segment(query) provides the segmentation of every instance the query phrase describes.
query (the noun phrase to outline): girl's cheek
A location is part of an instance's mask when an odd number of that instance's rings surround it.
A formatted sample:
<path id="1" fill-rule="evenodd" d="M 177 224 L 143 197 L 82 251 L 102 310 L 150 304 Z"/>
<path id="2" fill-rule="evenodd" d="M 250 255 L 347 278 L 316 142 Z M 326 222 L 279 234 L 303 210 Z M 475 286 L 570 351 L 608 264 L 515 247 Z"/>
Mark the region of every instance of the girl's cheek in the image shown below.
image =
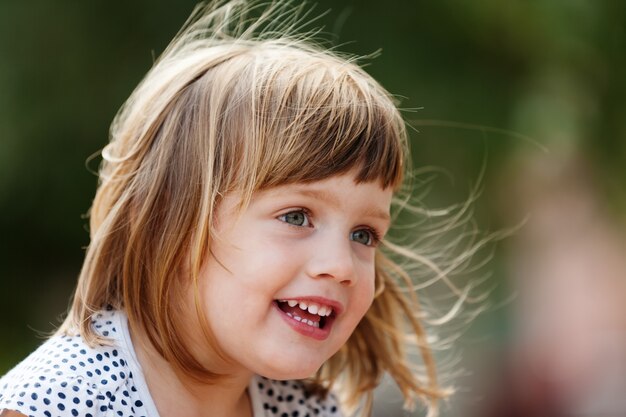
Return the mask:
<path id="1" fill-rule="evenodd" d="M 362 275 L 363 281 L 361 284 L 361 289 L 357 297 L 361 303 L 362 315 L 365 315 L 367 311 L 373 303 L 375 290 L 375 278 L 374 267 L 368 269 L 368 271 Z"/>

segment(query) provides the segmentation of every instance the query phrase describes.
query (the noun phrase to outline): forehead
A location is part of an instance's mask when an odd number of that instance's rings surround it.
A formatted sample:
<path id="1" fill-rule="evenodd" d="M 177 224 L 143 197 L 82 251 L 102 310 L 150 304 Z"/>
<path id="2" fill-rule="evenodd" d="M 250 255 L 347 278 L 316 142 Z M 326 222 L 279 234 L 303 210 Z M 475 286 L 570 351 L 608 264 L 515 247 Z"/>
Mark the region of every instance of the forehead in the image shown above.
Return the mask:
<path id="1" fill-rule="evenodd" d="M 344 209 L 355 205 L 368 215 L 389 221 L 389 210 L 393 189 L 389 187 L 384 187 L 380 181 L 359 182 L 354 170 L 344 174 L 336 175 L 325 179 L 303 183 L 286 184 L 269 188 L 255 194 L 252 200 L 264 199 L 273 200 L 282 198 L 301 197 L 324 204 L 337 209 Z"/>

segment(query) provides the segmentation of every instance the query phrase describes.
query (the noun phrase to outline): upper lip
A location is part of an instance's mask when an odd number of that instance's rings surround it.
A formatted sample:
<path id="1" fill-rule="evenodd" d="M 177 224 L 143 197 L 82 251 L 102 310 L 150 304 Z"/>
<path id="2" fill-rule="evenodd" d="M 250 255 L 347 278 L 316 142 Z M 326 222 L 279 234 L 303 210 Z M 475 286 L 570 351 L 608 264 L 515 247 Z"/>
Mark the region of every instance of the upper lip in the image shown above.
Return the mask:
<path id="1" fill-rule="evenodd" d="M 299 296 L 295 297 L 282 297 L 277 300 L 291 300 L 307 302 L 308 301 L 322 305 L 328 306 L 332 307 L 333 311 L 333 315 L 336 316 L 340 315 L 343 310 L 343 305 L 338 301 L 319 296 Z"/>

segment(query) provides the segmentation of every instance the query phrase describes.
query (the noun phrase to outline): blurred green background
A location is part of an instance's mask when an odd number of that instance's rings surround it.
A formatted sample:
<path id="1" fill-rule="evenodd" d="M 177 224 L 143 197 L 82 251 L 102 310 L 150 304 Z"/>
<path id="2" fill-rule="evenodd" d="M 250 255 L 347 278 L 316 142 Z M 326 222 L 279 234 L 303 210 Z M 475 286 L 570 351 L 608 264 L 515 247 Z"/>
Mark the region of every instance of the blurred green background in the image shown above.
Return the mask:
<path id="1" fill-rule="evenodd" d="M 318 0 L 315 11 L 331 10 L 319 20 L 339 50 L 366 55 L 381 49 L 383 55 L 370 61 L 366 69 L 391 92 L 399 96 L 407 118 L 417 130 L 411 134 L 415 166 L 438 166 L 450 174 L 437 182 L 425 200 L 433 208 L 465 200 L 484 168 L 481 197 L 475 204 L 477 223 L 487 231 L 514 226 L 533 211 L 536 195 L 549 196 L 568 188 L 583 186 L 603 222 L 622 237 L 626 205 L 624 182 L 626 169 L 626 1 L 543 0 L 420 1 Z M 88 239 L 86 214 L 95 190 L 97 161 L 86 164 L 86 159 L 107 144 L 108 127 L 115 113 L 192 10 L 195 1 L 101 1 L 0 0 L 0 335 L 0 375 L 42 342 L 42 334 L 51 330 L 66 309 Z M 457 344 L 470 352 L 463 367 L 469 369 L 489 361 L 481 353 L 500 352 L 510 344 L 516 307 L 514 301 L 499 309 L 485 312 Z M 508 263 L 515 250 L 515 236 L 498 246 L 491 264 L 494 305 L 515 292 Z M 470 397 L 477 399 L 487 396 L 470 378 L 463 383 L 474 386 Z M 571 204 L 566 201 L 560 210 L 567 214 Z M 443 412 L 457 415 L 453 404 Z"/>

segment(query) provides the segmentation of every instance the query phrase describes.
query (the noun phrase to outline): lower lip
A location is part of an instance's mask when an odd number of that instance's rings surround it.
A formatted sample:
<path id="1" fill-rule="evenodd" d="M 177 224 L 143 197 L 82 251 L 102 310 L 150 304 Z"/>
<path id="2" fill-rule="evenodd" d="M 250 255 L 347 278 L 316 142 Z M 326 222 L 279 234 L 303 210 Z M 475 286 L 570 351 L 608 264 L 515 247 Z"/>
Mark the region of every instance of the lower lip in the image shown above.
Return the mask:
<path id="1" fill-rule="evenodd" d="M 325 340 L 329 337 L 331 328 L 333 323 L 333 319 L 329 317 L 326 318 L 326 322 L 324 328 L 320 328 L 314 327 L 296 320 L 288 315 L 282 310 L 278 306 L 276 303 L 273 303 L 274 308 L 277 310 L 281 317 L 292 329 L 301 334 L 308 337 L 312 338 L 316 340 Z"/>

